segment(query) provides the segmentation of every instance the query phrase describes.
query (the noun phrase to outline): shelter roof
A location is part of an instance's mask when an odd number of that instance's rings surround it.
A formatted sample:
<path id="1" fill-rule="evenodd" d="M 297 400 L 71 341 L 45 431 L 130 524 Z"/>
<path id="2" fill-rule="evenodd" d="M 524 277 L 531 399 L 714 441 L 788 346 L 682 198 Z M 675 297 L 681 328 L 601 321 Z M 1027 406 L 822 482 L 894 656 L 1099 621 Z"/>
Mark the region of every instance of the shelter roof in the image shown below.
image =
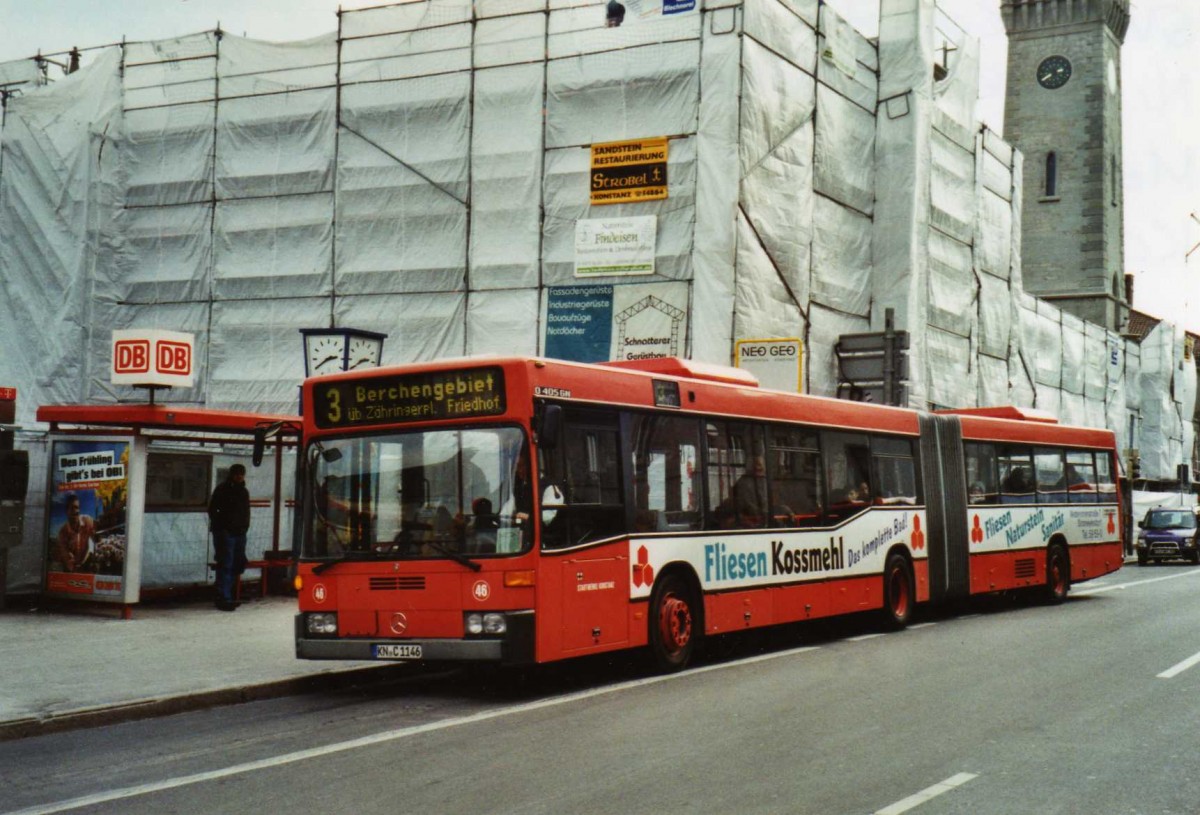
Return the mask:
<path id="1" fill-rule="evenodd" d="M 145 429 L 253 434 L 256 429 L 282 422 L 280 432 L 286 435 L 299 435 L 301 424 L 300 416 L 255 413 L 166 404 L 111 404 L 107 405 L 45 405 L 38 408 L 36 415 L 37 421 L 49 423 L 54 430 L 86 427 Z"/>

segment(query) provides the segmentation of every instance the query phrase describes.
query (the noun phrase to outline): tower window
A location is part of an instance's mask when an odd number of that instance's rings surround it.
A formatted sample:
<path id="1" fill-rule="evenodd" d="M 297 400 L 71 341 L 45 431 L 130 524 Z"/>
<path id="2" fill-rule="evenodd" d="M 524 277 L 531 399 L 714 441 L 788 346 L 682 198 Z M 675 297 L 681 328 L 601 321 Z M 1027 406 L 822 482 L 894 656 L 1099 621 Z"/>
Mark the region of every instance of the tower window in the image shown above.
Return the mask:
<path id="1" fill-rule="evenodd" d="M 1112 155 L 1110 159 L 1111 193 L 1111 205 L 1115 207 L 1119 205 L 1120 196 L 1119 195 L 1120 187 L 1118 162 L 1116 156 Z"/>
<path id="2" fill-rule="evenodd" d="M 1052 151 L 1046 154 L 1045 165 L 1045 182 L 1044 193 L 1046 197 L 1053 197 L 1057 195 L 1057 157 L 1055 152 Z"/>

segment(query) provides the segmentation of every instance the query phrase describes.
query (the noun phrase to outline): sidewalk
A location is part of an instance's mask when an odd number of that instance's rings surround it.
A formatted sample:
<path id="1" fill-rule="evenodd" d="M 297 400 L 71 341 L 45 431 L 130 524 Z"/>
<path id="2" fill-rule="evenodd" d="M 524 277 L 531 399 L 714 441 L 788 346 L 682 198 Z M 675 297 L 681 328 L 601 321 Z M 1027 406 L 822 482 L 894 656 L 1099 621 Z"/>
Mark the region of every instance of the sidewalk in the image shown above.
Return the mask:
<path id="1" fill-rule="evenodd" d="M 293 622 L 297 602 L 291 597 L 270 597 L 246 602 L 234 613 L 219 612 L 207 601 L 137 604 L 131 620 L 121 620 L 117 609 L 0 610 L 0 741 L 71 729 L 278 696 L 371 680 L 371 673 L 393 666 L 354 662 L 297 660 L 294 655 Z M 1125 559 L 1126 569 L 1137 560 L 1132 554 Z"/>
<path id="2" fill-rule="evenodd" d="M 321 687 L 371 679 L 369 673 L 387 667 L 359 662 L 297 660 L 294 655 L 293 619 L 297 602 L 291 597 L 269 597 L 245 603 L 234 613 L 217 611 L 210 602 L 194 601 L 135 605 L 132 620 L 121 620 L 117 609 L 0 610 L 0 741 L 63 730 L 301 692 Z"/>

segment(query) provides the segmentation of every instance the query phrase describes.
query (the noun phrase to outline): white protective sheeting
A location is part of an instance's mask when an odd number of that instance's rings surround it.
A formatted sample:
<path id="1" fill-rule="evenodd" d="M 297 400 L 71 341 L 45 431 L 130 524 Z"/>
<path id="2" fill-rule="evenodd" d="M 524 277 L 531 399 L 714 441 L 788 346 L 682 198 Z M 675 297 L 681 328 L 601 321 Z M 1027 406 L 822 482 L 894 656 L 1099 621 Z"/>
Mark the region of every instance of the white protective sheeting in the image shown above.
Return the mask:
<path id="1" fill-rule="evenodd" d="M 1123 368 L 1124 378 L 1127 388 L 1125 403 L 1128 410 L 1137 413 L 1142 407 L 1141 365 L 1142 353 L 1142 345 L 1135 343 L 1127 343 L 1123 349 Z"/>
<path id="2" fill-rule="evenodd" d="M 816 197 L 814 211 L 813 275 L 811 301 L 869 320 L 871 303 L 870 299 L 871 221 L 869 217 L 823 197 Z"/>
<path id="3" fill-rule="evenodd" d="M 740 208 L 748 230 L 739 237 L 739 265 L 756 262 L 748 255 L 760 251 L 772 274 L 789 288 L 799 306 L 808 302 L 810 290 L 810 265 L 813 236 L 813 117 L 815 110 L 815 83 L 813 77 L 791 63 L 779 59 L 749 37 L 743 45 L 742 135 L 739 141 L 742 184 Z M 757 245 L 753 249 L 743 246 L 747 239 Z"/>
<path id="4" fill-rule="evenodd" d="M 929 235 L 929 326 L 966 337 L 970 335 L 973 326 L 977 321 L 975 305 L 977 290 L 977 281 L 972 271 L 970 246 L 938 230 L 930 230 Z"/>
<path id="5" fill-rule="evenodd" d="M 1128 429 L 1129 403 L 1130 395 L 1137 389 L 1128 387 L 1129 379 L 1128 370 L 1132 361 L 1136 361 L 1137 344 L 1126 342 L 1114 334 L 1106 332 L 1105 363 L 1106 384 L 1105 405 L 1105 419 L 1102 425 L 1116 431 L 1119 446 L 1126 447 L 1131 444 Z"/>
<path id="6" fill-rule="evenodd" d="M 470 251 L 470 287 L 479 290 L 537 286 L 539 279 L 540 190 L 542 183 L 542 143 L 543 67 L 537 63 L 476 70 L 475 127 L 480 134 L 472 141 L 472 209 Z M 539 16 L 515 19 L 532 24 L 528 41 L 542 44 L 545 16 Z"/>
<path id="7" fill-rule="evenodd" d="M 99 54 L 88 71 L 80 71 L 54 85 L 9 98 L 6 105 L 0 160 L 0 343 L 20 353 L 5 353 L 0 368 L 0 382 L 19 389 L 18 422 L 29 422 L 38 404 L 76 402 L 84 399 L 93 300 L 99 296 L 93 271 L 99 257 L 111 257 L 117 173 L 114 133 L 120 126 L 120 54 L 115 48 Z"/>
<path id="8" fill-rule="evenodd" d="M 1058 389 L 1062 386 L 1063 370 L 1062 362 L 1063 356 L 1062 312 L 1057 308 L 1039 300 L 1033 312 L 1027 312 L 1025 321 L 1024 347 L 1030 349 L 1031 353 L 1035 379 L 1038 384 Z"/>
<path id="9" fill-rule="evenodd" d="M 1009 387 L 1009 363 L 1007 359 L 992 357 L 980 354 L 976 359 L 979 370 L 978 382 L 979 386 L 978 405 L 998 405 L 1007 404 L 1012 401 L 1012 393 Z"/>
<path id="10" fill-rule="evenodd" d="M 1131 514 L 1135 524 L 1142 521 L 1149 510 L 1157 507 L 1176 508 L 1195 508 L 1197 504 L 1195 495 L 1191 493 L 1179 492 L 1160 492 L 1144 490 L 1132 490 Z"/>
<path id="11" fill-rule="evenodd" d="M 468 355 L 495 353 L 501 350 L 506 353 L 535 355 L 538 351 L 537 344 L 540 311 L 538 288 L 517 290 L 479 291 L 470 293 L 467 305 L 467 318 L 465 350 Z M 506 344 L 502 349 L 497 346 L 497 337 L 517 338 L 513 344 Z"/>
<path id="12" fill-rule="evenodd" d="M 1176 464 L 1183 461 L 1183 435 L 1184 411 L 1174 392 L 1176 374 L 1183 375 L 1181 336 L 1178 342 L 1173 327 L 1164 322 L 1153 329 L 1141 342 L 1141 367 L 1138 385 L 1141 390 L 1142 439 L 1161 440 L 1159 445 L 1139 445 L 1143 476 L 1148 477 L 1169 477 L 1174 474 Z M 1190 421 L 1190 410 L 1187 415 Z"/>
<path id="13" fill-rule="evenodd" d="M 873 98 L 877 93 L 874 49 L 826 4 L 820 9 L 821 35 L 817 71 L 813 190 L 817 193 L 813 213 L 813 234 L 811 300 L 829 308 L 867 319 L 871 316 L 871 263 L 876 171 L 874 157 L 876 136 Z M 814 364 L 808 386 L 816 393 L 834 394 L 837 380 L 826 381 L 819 378 L 822 367 Z"/>
<path id="14" fill-rule="evenodd" d="M 839 337 L 844 334 L 862 333 L 870 330 L 869 322 L 863 318 L 828 309 L 814 302 L 809 309 L 808 354 L 806 361 L 809 370 L 805 373 L 810 389 L 816 390 L 811 383 L 816 382 L 837 382 L 837 365 L 833 350 Z"/>
<path id="15" fill-rule="evenodd" d="M 748 220 L 742 216 L 739 220 L 736 291 L 733 333 L 740 338 L 806 337 L 806 319 L 794 292 L 787 286 Z"/>
<path id="16" fill-rule="evenodd" d="M 383 348 L 387 364 L 407 363 L 463 355 L 466 347 L 466 331 L 467 295 L 461 291 L 338 297 L 336 321 L 338 325 L 349 325 L 390 333 Z M 536 325 L 536 312 L 513 315 L 520 318 L 520 326 Z M 495 336 L 492 341 L 498 346 L 508 341 L 504 337 Z"/>
<path id="17" fill-rule="evenodd" d="M 927 332 L 929 367 L 930 371 L 929 400 L 933 405 L 940 407 L 954 407 L 972 404 L 978 396 L 978 368 L 972 356 L 970 339 L 929 326 Z"/>
<path id="18" fill-rule="evenodd" d="M 721 8 L 710 13 L 702 35 L 701 64 L 701 85 L 703 92 L 698 111 L 697 154 L 697 185 L 706 192 L 696 200 L 693 258 L 695 277 L 692 301 L 692 326 L 703 326 L 692 331 L 692 357 L 711 362 L 726 363 L 732 356 L 733 339 L 729 308 L 735 297 L 736 212 L 738 208 L 739 185 L 728 183 L 739 175 L 739 109 L 735 101 L 741 81 L 741 38 L 736 35 L 743 17 L 739 8 Z"/>
<path id="19" fill-rule="evenodd" d="M 272 413 L 296 413 L 298 404 L 297 386 L 303 378 L 303 362 L 296 350 L 300 337 L 299 328 L 329 323 L 329 300 L 324 298 L 292 298 L 225 301 L 217 301 L 212 304 L 207 350 L 208 383 L 206 397 L 207 407 L 242 410 L 248 405 L 254 409 Z"/>
<path id="20" fill-rule="evenodd" d="M 882 0 L 879 40 L 869 41 L 818 0 L 710 0 L 693 12 L 606 29 L 603 0 L 432 0 L 341 12 L 338 32 L 298 43 L 267 43 L 213 32 L 101 51 L 69 79 L 10 98 L 0 136 L 1 338 L 32 349 L 0 363 L 0 382 L 20 387 L 19 421 L 29 422 L 38 403 L 141 399 L 107 383 L 109 331 L 117 327 L 170 327 L 197 334 L 197 385 L 167 399 L 251 410 L 293 410 L 302 366 L 298 328 L 336 324 L 386 332 L 385 364 L 492 350 L 543 351 L 548 287 L 582 284 L 575 274 L 575 226 L 579 219 L 653 215 L 656 228 L 654 275 L 582 281 L 615 285 L 674 281 L 689 293 L 687 356 L 727 364 L 736 339 L 795 335 L 805 340 L 807 390 L 832 395 L 838 384 L 832 349 L 840 334 L 882 329 L 886 308 L 910 335 L 910 404 L 951 406 L 1008 402 L 1065 412 L 1064 419 L 1119 428 L 1141 415 L 1143 461 L 1167 468 L 1173 450 L 1189 451 L 1195 374 L 1174 341 L 1150 339 L 1146 350 L 1024 297 L 1019 268 L 1021 156 L 976 120 L 979 43 L 942 19 L 932 0 Z M 600 207 L 589 204 L 592 143 L 668 137 L 668 198 Z M 28 337 L 28 325 L 56 326 Z"/>
<path id="21" fill-rule="evenodd" d="M 1060 334 L 1062 341 L 1062 358 L 1060 367 L 1062 371 L 1060 386 L 1064 392 L 1082 396 L 1084 392 L 1085 371 L 1084 366 L 1084 322 L 1073 314 L 1061 313 Z"/>
<path id="22" fill-rule="evenodd" d="M 979 354 L 1004 359 L 1008 358 L 1012 336 L 1013 297 L 1007 280 L 995 277 L 989 273 L 981 272 L 976 276 L 979 285 L 978 304 L 978 330 L 977 337 Z"/>

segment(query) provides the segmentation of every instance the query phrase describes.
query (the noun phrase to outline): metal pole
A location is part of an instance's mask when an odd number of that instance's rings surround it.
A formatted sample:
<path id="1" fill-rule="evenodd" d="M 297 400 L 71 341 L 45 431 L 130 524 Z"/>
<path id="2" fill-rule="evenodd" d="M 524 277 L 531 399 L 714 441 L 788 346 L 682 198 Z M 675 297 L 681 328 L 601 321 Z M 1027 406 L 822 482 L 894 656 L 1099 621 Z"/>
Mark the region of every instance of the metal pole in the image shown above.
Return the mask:
<path id="1" fill-rule="evenodd" d="M 883 373 L 883 402 L 887 405 L 895 405 L 897 401 L 896 397 L 895 366 L 895 342 L 896 334 L 894 328 L 894 308 L 886 308 L 885 313 Z"/>

